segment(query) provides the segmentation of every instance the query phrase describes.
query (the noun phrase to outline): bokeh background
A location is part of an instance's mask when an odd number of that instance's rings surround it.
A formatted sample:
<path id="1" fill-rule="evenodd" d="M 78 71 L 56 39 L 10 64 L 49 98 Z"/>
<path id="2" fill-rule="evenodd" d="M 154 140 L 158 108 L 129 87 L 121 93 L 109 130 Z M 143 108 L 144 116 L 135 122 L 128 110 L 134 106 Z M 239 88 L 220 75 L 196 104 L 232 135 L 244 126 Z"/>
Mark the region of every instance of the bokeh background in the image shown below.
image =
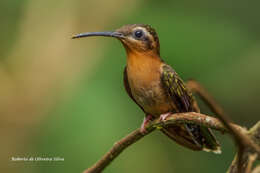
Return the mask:
<path id="1" fill-rule="evenodd" d="M 62 0 L 58 1 L 46 0 L 0 0 L 0 115 L 0 172 L 13 173 L 35 173 L 80 172 L 94 163 L 118 140 L 133 130 L 139 127 L 143 119 L 143 113 L 128 97 L 123 88 L 122 75 L 126 61 L 125 52 L 119 41 L 108 38 L 92 38 L 77 40 L 70 40 L 71 35 L 79 32 L 113 30 L 125 24 L 136 23 L 143 23 L 150 24 L 157 29 L 161 44 L 161 55 L 167 63 L 171 64 L 184 80 L 191 78 L 195 79 L 202 83 L 221 104 L 235 122 L 247 127 L 251 126 L 259 119 L 260 49 L 260 16 L 259 9 L 260 1 L 228 0 L 178 0 L 174 1 L 136 0 L 127 1 L 117 0 L 84 0 Z M 217 173 L 226 171 L 234 156 L 235 148 L 231 139 L 226 135 L 216 134 L 222 145 L 223 154 L 219 155 L 203 152 L 194 152 L 181 147 L 172 142 L 159 132 L 154 132 L 126 150 L 104 171 L 108 173 L 156 172 L 208 172 Z M 11 157 L 31 157 L 63 157 L 65 162 L 16 162 L 10 161 Z M 200 102 L 203 113 L 210 113 L 204 104 Z"/>

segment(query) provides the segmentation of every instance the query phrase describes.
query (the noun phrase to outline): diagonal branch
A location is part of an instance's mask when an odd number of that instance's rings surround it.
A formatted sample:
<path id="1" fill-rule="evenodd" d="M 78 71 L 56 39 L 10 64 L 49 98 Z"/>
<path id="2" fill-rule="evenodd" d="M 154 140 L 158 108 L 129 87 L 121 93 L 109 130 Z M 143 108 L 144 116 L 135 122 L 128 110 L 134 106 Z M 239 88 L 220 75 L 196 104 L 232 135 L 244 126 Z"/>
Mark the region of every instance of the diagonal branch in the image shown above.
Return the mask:
<path id="1" fill-rule="evenodd" d="M 238 146 L 238 153 L 231 165 L 228 171 L 230 173 L 244 172 L 249 173 L 252 169 L 252 165 L 255 159 L 260 159 L 260 121 L 253 127 L 248 131 L 240 126 L 232 123 L 222 109 L 208 93 L 198 82 L 194 81 L 189 81 L 187 84 L 190 90 L 197 92 L 199 95 L 218 117 L 219 120 L 210 116 L 194 112 L 180 113 L 173 114 L 164 121 L 160 121 L 160 119 L 156 119 L 149 124 L 146 128 L 146 133 L 144 134 L 140 132 L 140 128 L 134 131 L 114 144 L 114 146 L 98 161 L 91 167 L 84 171 L 84 173 L 97 173 L 101 172 L 123 151 L 128 147 L 150 133 L 156 129 L 160 129 L 169 125 L 188 123 L 191 124 L 195 124 L 203 126 L 223 132 L 228 132 L 233 137 L 235 141 Z M 259 171 L 258 167 L 253 170 L 254 173 Z M 199 107 L 195 104 L 194 106 L 197 107 L 199 113 Z"/>
<path id="2" fill-rule="evenodd" d="M 179 124 L 185 123 L 196 124 L 207 127 L 223 132 L 229 132 L 229 131 L 218 119 L 202 114 L 193 112 L 189 112 L 187 113 L 181 113 L 173 114 L 166 119 L 165 121 L 161 121 L 158 119 L 156 119 L 149 124 L 146 128 L 147 133 L 143 134 L 142 134 L 139 129 L 136 130 L 131 133 L 114 144 L 114 145 L 104 156 L 91 167 L 84 171 L 84 173 L 98 173 L 105 169 L 121 152 L 131 145 L 150 133 L 156 129 L 159 129 L 168 125 Z M 238 131 L 242 133 L 246 133 L 247 131 L 243 128 L 237 125 L 230 123 L 230 126 Z"/>
<path id="3" fill-rule="evenodd" d="M 191 90 L 195 90 L 203 100 L 211 109 L 221 121 L 225 126 L 231 133 L 239 147 L 244 148 L 244 146 L 251 146 L 260 156 L 260 148 L 251 141 L 248 136 L 243 133 L 239 133 L 239 131 L 235 128 L 232 126 L 231 126 L 229 122 L 231 122 L 229 118 L 223 110 L 217 103 L 213 98 L 211 95 L 209 95 L 207 91 L 199 83 L 194 80 L 190 80 L 187 84 L 188 86 Z"/>
<path id="4" fill-rule="evenodd" d="M 236 159 L 233 162 L 230 168 L 229 172 L 235 172 L 242 173 L 246 171 L 247 166 L 249 158 L 249 156 L 248 151 L 253 150 L 252 152 L 256 152 L 260 157 L 260 147 L 250 139 L 248 135 L 244 133 L 239 132 L 237 129 L 230 125 L 231 120 L 229 118 L 223 110 L 220 105 L 218 105 L 216 101 L 214 99 L 206 90 L 201 84 L 194 80 L 189 80 L 187 83 L 188 88 L 193 91 L 197 93 L 201 98 L 211 109 L 221 121 L 231 134 L 238 147 L 238 151 Z M 243 164 L 243 163 L 247 163 L 247 164 Z"/>

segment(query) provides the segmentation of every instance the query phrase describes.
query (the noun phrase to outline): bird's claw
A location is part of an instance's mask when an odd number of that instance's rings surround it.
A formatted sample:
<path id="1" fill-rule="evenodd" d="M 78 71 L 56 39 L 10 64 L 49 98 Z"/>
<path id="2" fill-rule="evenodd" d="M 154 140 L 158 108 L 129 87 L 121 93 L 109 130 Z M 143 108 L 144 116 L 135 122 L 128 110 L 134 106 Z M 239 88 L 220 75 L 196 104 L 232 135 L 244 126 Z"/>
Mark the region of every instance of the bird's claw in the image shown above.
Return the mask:
<path id="1" fill-rule="evenodd" d="M 147 132 L 146 127 L 146 125 L 150 122 L 148 121 L 152 120 L 152 116 L 151 115 L 147 115 L 144 119 L 140 129 L 140 131 L 143 135 L 144 134 Z"/>
<path id="2" fill-rule="evenodd" d="M 169 112 L 168 113 L 162 114 L 160 115 L 160 119 L 158 120 L 163 121 L 164 121 L 173 113 Z"/>
<path id="3" fill-rule="evenodd" d="M 147 131 L 144 125 L 142 124 L 140 131 L 142 134 L 145 134 Z"/>

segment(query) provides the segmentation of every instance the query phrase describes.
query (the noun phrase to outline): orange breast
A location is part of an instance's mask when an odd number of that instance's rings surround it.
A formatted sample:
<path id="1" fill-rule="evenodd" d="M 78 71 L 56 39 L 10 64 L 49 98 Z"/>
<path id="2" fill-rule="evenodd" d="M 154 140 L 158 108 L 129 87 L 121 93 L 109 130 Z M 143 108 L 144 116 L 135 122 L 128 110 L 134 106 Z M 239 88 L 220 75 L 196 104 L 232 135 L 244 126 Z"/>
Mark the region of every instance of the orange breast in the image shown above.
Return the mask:
<path id="1" fill-rule="evenodd" d="M 159 116 L 160 114 L 168 112 L 172 108 L 171 103 L 165 93 L 161 84 L 161 67 L 163 63 L 161 61 L 158 57 L 152 57 L 148 55 L 141 54 L 129 54 L 127 61 L 127 71 L 128 79 L 132 94 L 138 104 L 143 107 L 146 112 L 154 116 Z"/>

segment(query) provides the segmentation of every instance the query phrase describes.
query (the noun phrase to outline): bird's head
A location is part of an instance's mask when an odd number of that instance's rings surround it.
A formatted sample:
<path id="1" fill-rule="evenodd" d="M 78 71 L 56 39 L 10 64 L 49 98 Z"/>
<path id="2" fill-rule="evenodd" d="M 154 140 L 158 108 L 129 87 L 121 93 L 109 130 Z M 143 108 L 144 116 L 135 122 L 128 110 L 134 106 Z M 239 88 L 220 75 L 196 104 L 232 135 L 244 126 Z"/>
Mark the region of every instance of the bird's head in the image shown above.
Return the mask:
<path id="1" fill-rule="evenodd" d="M 132 52 L 141 53 L 148 53 L 148 52 L 157 54 L 158 56 L 160 53 L 160 48 L 159 39 L 156 32 L 150 25 L 140 24 L 132 24 L 130 25 L 125 25 L 118 29 L 114 31 L 106 32 L 89 32 L 76 35 L 72 37 L 73 39 L 78 38 L 93 36 L 100 36 L 113 37 L 118 39 L 122 42 L 128 53 L 134 53 Z"/>

